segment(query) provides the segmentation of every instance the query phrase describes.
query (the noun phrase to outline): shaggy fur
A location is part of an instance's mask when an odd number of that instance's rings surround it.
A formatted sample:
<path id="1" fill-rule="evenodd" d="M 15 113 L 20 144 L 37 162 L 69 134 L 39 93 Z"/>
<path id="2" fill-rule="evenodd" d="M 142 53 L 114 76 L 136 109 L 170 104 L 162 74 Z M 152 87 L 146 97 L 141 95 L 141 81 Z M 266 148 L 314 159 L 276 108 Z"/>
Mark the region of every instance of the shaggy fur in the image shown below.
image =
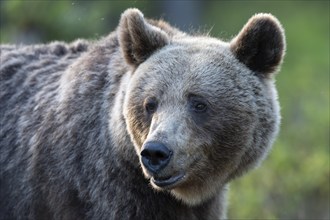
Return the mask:
<path id="1" fill-rule="evenodd" d="M 280 119 L 276 93 L 272 77 L 282 60 L 285 48 L 283 29 L 273 16 L 264 14 L 253 16 L 237 37 L 228 43 L 205 36 L 190 36 L 162 21 L 146 20 L 138 9 L 129 9 L 123 13 L 118 28 L 108 36 L 95 42 L 79 40 L 70 44 L 56 42 L 46 45 L 19 46 L 5 45 L 1 46 L 0 87 L 0 219 L 205 219 L 221 219 L 226 217 L 226 192 L 229 181 L 257 165 L 266 156 L 277 133 Z M 173 153 L 169 164 L 157 173 L 151 173 L 141 162 L 141 152 L 149 141 L 163 142 Z M 157 183 L 177 176 L 181 177 L 175 183 L 162 187 Z M 148 111 L 146 104 L 153 103 L 153 112 Z"/>

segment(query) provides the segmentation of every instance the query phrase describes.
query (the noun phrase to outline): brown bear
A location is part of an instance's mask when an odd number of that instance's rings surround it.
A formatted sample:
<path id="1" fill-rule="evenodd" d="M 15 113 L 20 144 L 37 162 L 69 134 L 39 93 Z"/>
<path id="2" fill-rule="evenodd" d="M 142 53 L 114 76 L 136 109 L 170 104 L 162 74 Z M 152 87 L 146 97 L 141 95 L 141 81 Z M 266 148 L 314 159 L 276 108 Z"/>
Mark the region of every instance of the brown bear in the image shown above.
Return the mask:
<path id="1" fill-rule="evenodd" d="M 0 115 L 0 219 L 181 219 L 226 219 L 226 190 L 229 182 L 259 164 L 266 156 L 278 131 L 280 118 L 278 101 L 273 77 L 282 61 L 285 49 L 284 31 L 277 19 L 269 14 L 258 14 L 252 17 L 233 40 L 226 42 L 207 36 L 192 36 L 172 27 L 164 21 L 145 19 L 138 9 L 128 9 L 122 15 L 118 28 L 107 36 L 95 42 L 80 40 L 70 44 L 55 42 L 45 45 L 20 46 L 6 45 L 1 46 Z"/>

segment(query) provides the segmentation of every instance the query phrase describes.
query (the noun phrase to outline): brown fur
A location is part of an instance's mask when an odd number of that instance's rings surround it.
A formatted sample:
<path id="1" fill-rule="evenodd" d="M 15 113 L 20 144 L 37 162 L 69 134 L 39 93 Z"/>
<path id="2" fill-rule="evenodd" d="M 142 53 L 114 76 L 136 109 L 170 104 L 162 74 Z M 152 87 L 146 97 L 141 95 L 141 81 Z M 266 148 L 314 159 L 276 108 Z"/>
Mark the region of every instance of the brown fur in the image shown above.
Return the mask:
<path id="1" fill-rule="evenodd" d="M 280 118 L 276 92 L 272 77 L 282 61 L 285 48 L 283 29 L 273 16 L 264 14 L 253 16 L 237 37 L 228 43 L 207 36 L 191 36 L 172 27 L 164 21 L 146 20 L 138 9 L 129 9 L 122 14 L 118 28 L 108 36 L 95 42 L 77 41 L 71 44 L 56 42 L 46 45 L 22 46 L 1 46 L 0 117 L 1 126 L 0 133 L 0 218 L 5 219 L 195 219 L 224 219 L 226 215 L 226 194 L 229 182 L 259 164 L 266 156 L 278 131 Z M 168 164 L 157 172 L 151 172 L 142 161 L 142 154 L 147 142 L 157 142 L 167 147 L 171 154 Z M 159 181 L 180 176 L 173 184 L 158 186 Z M 152 113 L 146 107 L 150 100 L 155 104 Z"/>

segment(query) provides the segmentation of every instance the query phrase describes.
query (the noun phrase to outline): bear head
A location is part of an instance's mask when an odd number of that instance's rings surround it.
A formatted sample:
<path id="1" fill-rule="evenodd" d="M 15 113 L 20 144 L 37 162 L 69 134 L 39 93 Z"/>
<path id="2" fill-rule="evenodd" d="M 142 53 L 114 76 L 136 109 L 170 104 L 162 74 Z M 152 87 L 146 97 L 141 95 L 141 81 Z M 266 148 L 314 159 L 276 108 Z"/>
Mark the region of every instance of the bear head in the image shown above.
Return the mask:
<path id="1" fill-rule="evenodd" d="M 128 132 L 135 147 L 144 174 L 154 189 L 169 192 L 178 199 L 189 205 L 196 205 L 214 196 L 231 180 L 259 164 L 267 154 L 278 131 L 280 119 L 279 109 L 273 77 L 281 64 L 285 51 L 284 31 L 277 19 L 269 14 L 257 14 L 251 18 L 236 37 L 228 43 L 208 36 L 191 36 L 169 26 L 166 22 L 146 20 L 138 9 L 128 9 L 122 15 L 118 31 L 119 44 L 125 61 L 131 69 L 123 106 L 123 112 Z"/>

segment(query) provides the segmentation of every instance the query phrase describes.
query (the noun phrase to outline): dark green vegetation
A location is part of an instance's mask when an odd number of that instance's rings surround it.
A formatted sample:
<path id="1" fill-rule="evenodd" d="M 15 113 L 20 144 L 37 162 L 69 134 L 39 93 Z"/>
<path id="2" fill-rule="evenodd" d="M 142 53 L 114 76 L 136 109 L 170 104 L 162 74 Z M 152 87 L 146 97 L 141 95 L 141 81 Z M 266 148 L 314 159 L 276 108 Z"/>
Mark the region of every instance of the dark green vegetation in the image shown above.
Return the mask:
<path id="1" fill-rule="evenodd" d="M 200 5 L 200 23 L 203 29 L 208 30 L 212 28 L 210 35 L 221 38 L 229 39 L 237 33 L 250 16 L 258 12 L 268 12 L 274 14 L 281 22 L 286 30 L 287 42 L 287 54 L 281 72 L 276 78 L 282 110 L 282 124 L 280 134 L 270 155 L 261 167 L 242 178 L 232 182 L 229 198 L 229 217 L 235 219 L 329 219 L 329 208 L 329 83 L 329 1 L 206 1 Z M 163 9 L 164 3 L 151 1 L 86 1 L 82 2 L 74 1 L 9 1 L 0 1 L 1 10 L 0 15 L 0 43 L 39 42 L 45 42 L 53 40 L 61 40 L 70 41 L 79 37 L 94 39 L 106 34 L 117 26 L 120 13 L 128 7 L 139 7 L 147 17 L 159 17 L 168 18 Z M 195 25 L 187 23 L 188 28 Z M 188 5 L 192 2 L 184 1 Z"/>

